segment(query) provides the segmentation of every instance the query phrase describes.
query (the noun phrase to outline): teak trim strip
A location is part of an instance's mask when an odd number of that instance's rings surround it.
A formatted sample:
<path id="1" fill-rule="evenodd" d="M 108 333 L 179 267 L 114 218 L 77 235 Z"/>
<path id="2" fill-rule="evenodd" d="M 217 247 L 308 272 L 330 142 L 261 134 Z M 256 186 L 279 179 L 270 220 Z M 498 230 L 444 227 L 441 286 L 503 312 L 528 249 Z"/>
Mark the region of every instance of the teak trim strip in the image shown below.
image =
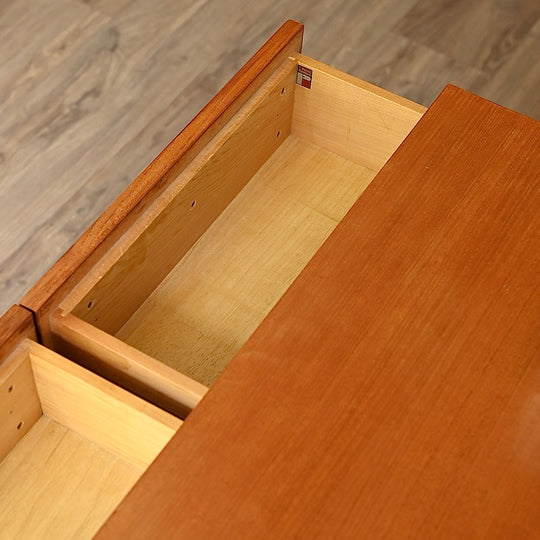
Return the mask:
<path id="1" fill-rule="evenodd" d="M 289 19 L 275 33 L 217 94 L 187 126 L 121 194 L 58 261 L 21 300 L 21 305 L 35 313 L 45 341 L 49 340 L 47 315 L 69 290 L 69 281 L 72 276 L 75 282 L 84 272 L 83 266 L 106 240 L 117 238 L 127 229 L 131 221 L 130 217 L 139 212 L 148 201 L 150 193 L 158 194 L 184 165 L 186 160 L 212 137 L 238 110 L 265 81 L 269 72 L 290 55 L 302 49 L 303 25 Z"/>
<path id="2" fill-rule="evenodd" d="M 32 313 L 23 307 L 14 304 L 0 319 L 0 366 L 4 360 L 12 351 L 19 342 L 26 338 L 37 340 L 36 331 Z"/>

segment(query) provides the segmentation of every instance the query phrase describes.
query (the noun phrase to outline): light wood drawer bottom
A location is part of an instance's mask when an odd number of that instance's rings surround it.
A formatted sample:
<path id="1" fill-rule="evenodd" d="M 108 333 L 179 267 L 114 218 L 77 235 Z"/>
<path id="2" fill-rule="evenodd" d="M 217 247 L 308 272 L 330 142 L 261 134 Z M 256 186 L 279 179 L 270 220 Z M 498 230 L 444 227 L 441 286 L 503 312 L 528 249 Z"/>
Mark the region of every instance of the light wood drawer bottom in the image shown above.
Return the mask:
<path id="1" fill-rule="evenodd" d="M 177 265 L 119 331 L 115 336 L 209 387 L 305 266 L 373 177 L 374 172 L 291 134 Z"/>

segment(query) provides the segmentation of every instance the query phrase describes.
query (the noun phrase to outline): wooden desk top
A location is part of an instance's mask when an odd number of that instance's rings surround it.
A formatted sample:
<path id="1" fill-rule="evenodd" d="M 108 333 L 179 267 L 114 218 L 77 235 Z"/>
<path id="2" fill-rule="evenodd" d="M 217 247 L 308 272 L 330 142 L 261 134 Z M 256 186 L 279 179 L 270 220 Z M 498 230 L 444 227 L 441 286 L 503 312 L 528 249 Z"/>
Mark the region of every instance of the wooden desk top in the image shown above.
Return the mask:
<path id="1" fill-rule="evenodd" d="M 540 124 L 454 87 L 447 87 L 268 317 L 249 340 L 178 433 L 101 531 L 101 538 L 178 537 L 186 538 L 317 537 L 531 538 L 540 536 L 540 375 L 539 214 Z"/>

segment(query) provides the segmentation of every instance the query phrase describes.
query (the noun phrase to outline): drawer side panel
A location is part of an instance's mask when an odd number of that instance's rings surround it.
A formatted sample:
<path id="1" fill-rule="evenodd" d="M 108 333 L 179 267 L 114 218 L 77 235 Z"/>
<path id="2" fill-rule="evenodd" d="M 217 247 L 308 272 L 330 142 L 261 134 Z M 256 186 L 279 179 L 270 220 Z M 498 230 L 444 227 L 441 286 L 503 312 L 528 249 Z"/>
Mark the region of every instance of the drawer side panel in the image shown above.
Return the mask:
<path id="1" fill-rule="evenodd" d="M 36 314 L 38 325 L 45 344 L 52 344 L 48 316 L 58 305 L 62 299 L 108 249 L 130 226 L 137 217 L 171 181 L 243 105 L 285 59 L 301 49 L 304 26 L 294 21 L 287 21 L 277 31 L 220 91 L 194 119 L 137 178 L 21 300 L 21 304 Z"/>

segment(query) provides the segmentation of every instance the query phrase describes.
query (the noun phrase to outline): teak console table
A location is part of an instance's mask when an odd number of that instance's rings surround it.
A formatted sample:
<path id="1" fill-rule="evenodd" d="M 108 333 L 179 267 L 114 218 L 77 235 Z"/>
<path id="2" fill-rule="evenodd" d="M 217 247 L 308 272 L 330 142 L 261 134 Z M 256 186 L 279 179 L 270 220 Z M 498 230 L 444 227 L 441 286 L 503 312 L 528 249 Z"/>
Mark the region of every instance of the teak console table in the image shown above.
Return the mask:
<path id="1" fill-rule="evenodd" d="M 124 192 L 27 295 L 0 320 L 0 425 L 3 433 L 0 448 L 0 531 L 17 538 L 32 534 L 108 538 L 540 538 L 540 358 L 539 229 L 540 123 L 449 85 L 428 110 L 300 54 L 303 26 L 289 20 Z"/>

